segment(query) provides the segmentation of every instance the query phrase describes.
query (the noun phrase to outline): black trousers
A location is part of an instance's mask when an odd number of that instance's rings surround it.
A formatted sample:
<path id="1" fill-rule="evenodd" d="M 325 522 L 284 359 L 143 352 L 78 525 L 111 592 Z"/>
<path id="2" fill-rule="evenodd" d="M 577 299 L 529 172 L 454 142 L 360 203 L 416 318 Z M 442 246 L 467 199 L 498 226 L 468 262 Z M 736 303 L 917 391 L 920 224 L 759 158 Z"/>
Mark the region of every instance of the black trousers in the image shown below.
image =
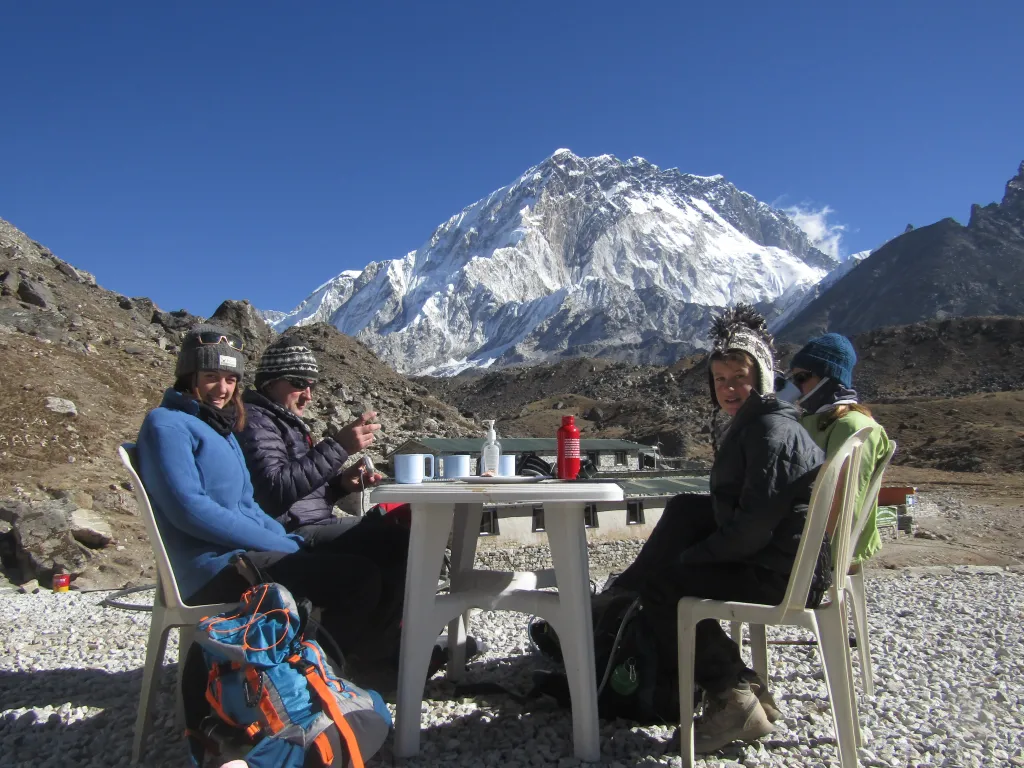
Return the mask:
<path id="1" fill-rule="evenodd" d="M 614 586 L 638 592 L 641 597 L 646 622 L 654 631 L 660 659 L 675 661 L 677 657 L 677 603 L 682 596 L 757 603 L 772 605 L 782 602 L 788 584 L 788 576 L 755 565 L 740 563 L 684 564 L 677 562 L 682 551 L 710 535 L 716 528 L 710 496 L 682 494 L 671 499 L 661 518 L 635 560 L 614 582 Z M 697 623 L 695 644 L 695 682 L 712 695 L 737 686 L 745 686 L 744 678 L 747 671 L 736 643 L 725 633 L 719 621 L 707 619 Z"/>
<path id="2" fill-rule="evenodd" d="M 409 533 L 407 529 L 382 516 L 365 517 L 354 526 L 348 522 L 307 526 L 296 531 L 306 540 L 303 548 L 295 553 L 265 552 L 246 552 L 247 556 L 268 580 L 282 584 L 298 598 L 306 598 L 322 610 L 322 624 L 346 655 L 367 661 L 397 659 L 404 592 Z M 187 601 L 192 604 L 236 601 L 250 585 L 232 566 L 226 566 Z"/>

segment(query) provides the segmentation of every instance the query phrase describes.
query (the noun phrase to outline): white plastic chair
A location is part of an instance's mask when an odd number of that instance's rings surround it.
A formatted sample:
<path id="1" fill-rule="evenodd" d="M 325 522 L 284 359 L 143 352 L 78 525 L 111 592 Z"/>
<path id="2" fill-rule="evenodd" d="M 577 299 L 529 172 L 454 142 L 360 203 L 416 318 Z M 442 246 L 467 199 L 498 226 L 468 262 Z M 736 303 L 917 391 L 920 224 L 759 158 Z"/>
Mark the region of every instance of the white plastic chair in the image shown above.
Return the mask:
<path id="1" fill-rule="evenodd" d="M 860 662 L 864 695 L 873 696 L 873 672 L 870 654 L 870 643 L 867 619 L 863 569 L 859 567 L 856 571 L 847 574 L 845 587 L 854 621 L 854 630 Z M 896 449 L 896 441 L 890 441 L 890 447 L 884 458 L 875 469 L 865 494 L 863 507 L 857 512 L 851 537 L 853 547 L 859 541 L 867 521 L 870 508 L 877 499 L 884 473 L 888 466 Z M 749 629 L 752 665 L 767 683 L 769 681 L 767 639 L 763 629 L 753 625 Z M 737 644 L 742 644 L 742 622 L 732 622 L 730 635 Z M 852 658 L 850 676 L 853 681 Z"/>
<path id="2" fill-rule="evenodd" d="M 863 690 L 866 696 L 874 695 L 872 664 L 870 654 L 870 646 L 866 607 L 863 567 L 858 567 L 855 572 L 846 574 L 845 589 L 850 600 L 859 655 Z M 855 522 L 851 540 L 853 547 L 859 541 L 867 521 L 871 507 L 877 500 L 884 474 L 896 450 L 896 441 L 890 441 L 890 446 L 884 458 L 875 469 L 864 498 L 864 503 Z"/>
<path id="3" fill-rule="evenodd" d="M 157 525 L 149 499 L 137 470 L 136 450 L 134 443 L 124 443 L 118 448 L 118 453 L 129 474 L 139 508 L 156 559 L 157 579 L 151 623 L 132 750 L 132 764 L 138 764 L 142 755 L 143 745 L 151 724 L 150 712 L 155 701 L 156 689 L 154 678 L 163 661 L 169 630 L 180 626 L 179 643 L 179 668 L 183 665 L 186 653 L 192 642 L 195 624 L 203 618 L 236 608 L 238 603 L 231 603 L 191 606 L 185 604 L 181 596 Z M 183 702 L 178 684 L 176 714 L 180 726 L 184 727 Z"/>
<path id="4" fill-rule="evenodd" d="M 694 766 L 693 737 L 693 702 L 694 672 L 696 624 L 705 618 L 750 623 L 752 631 L 763 635 L 766 625 L 800 626 L 815 633 L 822 659 L 842 768 L 853 768 L 858 765 L 857 746 L 859 739 L 855 695 L 849 673 L 851 662 L 845 620 L 845 580 L 839 580 L 830 587 L 821 606 L 807 610 L 806 603 L 820 547 L 825 535 L 834 499 L 838 496 L 843 502 L 832 540 L 833 565 L 836 573 L 847 574 L 852 556 L 851 537 L 857 485 L 853 469 L 859 465 L 863 442 L 870 429 L 866 427 L 851 436 L 819 472 L 811 498 L 806 522 L 783 601 L 777 606 L 683 597 L 678 604 L 680 718 L 680 749 L 683 768 Z"/>

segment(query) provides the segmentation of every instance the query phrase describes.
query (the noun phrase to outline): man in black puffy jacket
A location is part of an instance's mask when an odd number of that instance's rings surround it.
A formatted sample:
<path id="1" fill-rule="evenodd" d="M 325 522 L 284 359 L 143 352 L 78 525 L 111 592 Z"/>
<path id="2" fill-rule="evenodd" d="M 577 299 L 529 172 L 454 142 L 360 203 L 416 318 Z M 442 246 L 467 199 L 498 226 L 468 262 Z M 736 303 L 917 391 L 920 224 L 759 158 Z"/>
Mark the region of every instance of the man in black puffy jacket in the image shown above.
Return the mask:
<path id="1" fill-rule="evenodd" d="M 367 473 L 360 462 L 342 471 L 350 455 L 368 448 L 381 425 L 372 422 L 377 413 L 365 412 L 333 437 L 315 443 L 302 417 L 319 379 L 319 367 L 311 349 L 286 334 L 268 347 L 260 359 L 253 388 L 242 394 L 248 423 L 238 437 L 251 477 L 255 499 L 264 511 L 281 522 L 289 533 L 299 534 L 309 549 L 360 556 L 380 573 L 382 598 L 372 620 L 374 625 L 363 636 L 370 639 L 348 658 L 359 662 L 390 661 L 397 672 L 397 653 L 409 538 L 409 529 L 390 516 L 336 517 L 332 510 L 341 496 L 378 483 L 381 475 Z M 346 574 L 304 573 L 291 575 L 299 595 L 307 582 L 336 579 L 346 585 Z M 445 649 L 437 645 L 431 660 L 431 673 L 445 663 Z M 484 646 L 470 637 L 470 655 Z"/>
<path id="2" fill-rule="evenodd" d="M 825 456 L 800 424 L 798 408 L 775 397 L 772 340 L 761 317 L 749 306 L 740 305 L 721 316 L 714 324 L 708 374 L 713 405 L 732 417 L 717 443 L 710 479 L 710 496 L 682 495 L 673 498 L 633 564 L 610 587 L 635 591 L 641 596 L 645 623 L 653 628 L 661 659 L 676 659 L 676 604 L 684 596 L 775 605 L 784 597 L 807 514 L 812 485 Z M 715 620 L 703 620 L 696 627 L 695 681 L 705 691 L 705 707 L 694 729 L 695 752 L 712 752 L 735 740 L 752 741 L 770 732 L 778 711 L 765 686 L 752 670 L 746 669 L 737 646 Z M 817 606 L 831 578 L 828 543 L 824 541 L 808 602 Z"/>
<path id="3" fill-rule="evenodd" d="M 343 472 L 342 468 L 350 456 L 369 447 L 380 424 L 370 423 L 377 413 L 365 413 L 341 430 L 335 438 L 326 438 L 314 444 L 309 430 L 302 417 L 312 398 L 319 376 L 319 367 L 310 349 L 285 335 L 265 350 L 256 372 L 255 387 L 243 393 L 248 422 L 239 439 L 253 483 L 255 499 L 265 512 L 280 521 L 289 533 L 320 535 L 324 533 L 308 527 L 326 524 L 352 526 L 359 523 L 360 518 L 338 518 L 333 515 L 334 506 L 344 494 L 360 490 L 360 483 L 369 479 L 357 464 Z"/>

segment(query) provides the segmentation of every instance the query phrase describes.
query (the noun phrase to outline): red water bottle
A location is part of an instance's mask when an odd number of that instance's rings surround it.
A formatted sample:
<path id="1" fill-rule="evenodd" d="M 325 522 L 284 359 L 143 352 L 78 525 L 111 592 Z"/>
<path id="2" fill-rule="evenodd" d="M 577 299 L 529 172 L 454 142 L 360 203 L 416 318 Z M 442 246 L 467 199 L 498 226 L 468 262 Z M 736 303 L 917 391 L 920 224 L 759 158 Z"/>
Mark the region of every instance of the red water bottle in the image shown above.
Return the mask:
<path id="1" fill-rule="evenodd" d="M 574 416 L 562 416 L 562 424 L 557 433 L 557 460 L 556 471 L 558 479 L 569 480 L 577 479 L 580 469 L 580 431 L 574 422 Z"/>

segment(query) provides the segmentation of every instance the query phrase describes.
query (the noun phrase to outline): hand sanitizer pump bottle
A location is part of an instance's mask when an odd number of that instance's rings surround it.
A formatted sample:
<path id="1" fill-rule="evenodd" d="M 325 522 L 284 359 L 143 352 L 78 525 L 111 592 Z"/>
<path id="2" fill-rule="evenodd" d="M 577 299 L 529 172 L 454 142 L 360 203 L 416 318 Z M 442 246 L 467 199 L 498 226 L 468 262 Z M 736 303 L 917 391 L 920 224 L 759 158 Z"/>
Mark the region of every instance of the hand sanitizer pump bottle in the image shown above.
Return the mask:
<path id="1" fill-rule="evenodd" d="M 494 420 L 485 422 L 488 426 L 487 438 L 483 446 L 481 453 L 481 475 L 486 475 L 497 476 L 499 472 L 499 464 L 501 452 L 500 445 L 497 439 L 494 427 Z"/>

